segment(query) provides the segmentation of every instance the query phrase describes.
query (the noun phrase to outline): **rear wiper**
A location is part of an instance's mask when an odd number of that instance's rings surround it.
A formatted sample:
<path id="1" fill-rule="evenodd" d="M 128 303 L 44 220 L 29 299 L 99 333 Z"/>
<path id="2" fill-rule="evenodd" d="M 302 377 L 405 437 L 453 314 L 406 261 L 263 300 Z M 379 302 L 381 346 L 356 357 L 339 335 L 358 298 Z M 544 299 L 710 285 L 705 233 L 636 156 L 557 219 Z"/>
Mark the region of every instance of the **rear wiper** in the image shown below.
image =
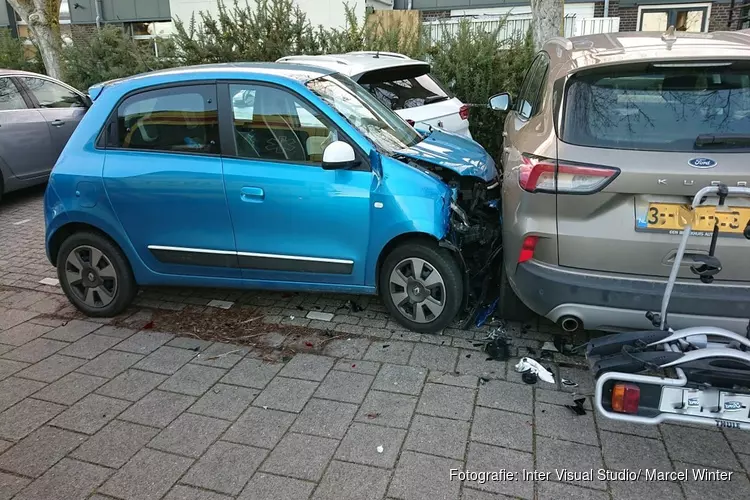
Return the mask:
<path id="1" fill-rule="evenodd" d="M 701 147 L 709 145 L 719 145 L 746 146 L 750 145 L 750 134 L 700 134 L 695 140 L 694 147 Z"/>
<path id="2" fill-rule="evenodd" d="M 435 96 L 430 96 L 424 99 L 424 104 L 426 105 L 447 100 L 449 100 L 449 97 L 445 96 L 433 95 Z"/>

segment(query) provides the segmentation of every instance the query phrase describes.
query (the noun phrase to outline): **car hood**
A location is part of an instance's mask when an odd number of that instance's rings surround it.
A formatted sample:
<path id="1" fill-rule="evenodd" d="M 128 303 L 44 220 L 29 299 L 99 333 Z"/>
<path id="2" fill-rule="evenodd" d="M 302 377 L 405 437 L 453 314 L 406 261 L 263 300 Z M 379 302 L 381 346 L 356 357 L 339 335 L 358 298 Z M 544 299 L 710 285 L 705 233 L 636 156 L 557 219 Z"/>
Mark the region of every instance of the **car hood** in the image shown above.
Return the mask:
<path id="1" fill-rule="evenodd" d="M 497 173 L 495 162 L 483 147 L 474 141 L 454 134 L 447 133 L 434 129 L 423 141 L 411 147 L 398 150 L 396 154 L 413 159 L 432 163 L 451 170 L 463 176 L 475 176 L 489 182 L 496 179 Z"/>

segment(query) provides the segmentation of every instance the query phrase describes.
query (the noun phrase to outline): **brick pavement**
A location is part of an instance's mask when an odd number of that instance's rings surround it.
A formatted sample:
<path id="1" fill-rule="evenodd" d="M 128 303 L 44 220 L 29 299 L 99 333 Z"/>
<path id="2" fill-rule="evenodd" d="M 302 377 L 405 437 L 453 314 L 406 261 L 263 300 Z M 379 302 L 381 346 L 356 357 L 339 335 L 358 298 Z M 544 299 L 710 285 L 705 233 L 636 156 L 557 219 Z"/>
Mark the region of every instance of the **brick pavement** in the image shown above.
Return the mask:
<path id="1" fill-rule="evenodd" d="M 139 297 L 139 305 L 120 327 L 78 317 L 56 287 L 38 283 L 56 275 L 44 258 L 40 189 L 9 196 L 0 206 L 0 500 L 13 498 L 41 500 L 108 499 L 218 500 L 223 499 L 444 499 L 485 500 L 506 498 L 543 499 L 728 499 L 749 497 L 750 439 L 745 432 L 669 425 L 642 427 L 617 424 L 591 412 L 577 417 L 564 407 L 571 397 L 557 385 L 523 385 L 509 362 L 488 361 L 471 342 L 484 331 L 446 330 L 442 336 L 412 334 L 394 326 L 376 299 L 356 298 L 365 310 L 355 313 L 339 310 L 343 298 L 329 295 L 276 294 L 221 290 L 148 290 Z M 210 300 L 228 301 L 267 322 L 331 329 L 343 336 L 327 343 L 321 354 L 299 353 L 285 362 L 267 362 L 258 350 L 138 328 L 148 322 L 153 308 L 211 311 Z M 678 470 L 708 468 L 733 472 L 731 482 L 588 481 L 575 477 L 558 479 L 555 470 L 582 471 L 594 468 Z M 449 469 L 531 471 L 550 472 L 549 480 L 451 481 Z M 518 324 L 512 330 L 520 354 L 550 339 L 555 327 L 540 321 L 522 330 Z M 558 374 L 579 382 L 579 392 L 591 395 L 593 384 L 587 372 L 566 366 Z M 332 320 L 306 319 L 309 313 L 334 313 Z M 282 344 L 285 336 L 268 334 L 266 340 Z"/>

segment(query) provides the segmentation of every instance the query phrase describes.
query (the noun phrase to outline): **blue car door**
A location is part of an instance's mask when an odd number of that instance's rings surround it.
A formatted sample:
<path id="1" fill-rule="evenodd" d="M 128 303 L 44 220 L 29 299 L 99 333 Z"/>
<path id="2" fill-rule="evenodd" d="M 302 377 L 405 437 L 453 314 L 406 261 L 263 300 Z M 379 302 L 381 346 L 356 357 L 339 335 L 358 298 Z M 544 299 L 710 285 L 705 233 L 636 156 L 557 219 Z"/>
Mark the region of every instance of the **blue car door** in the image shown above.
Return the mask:
<path id="1" fill-rule="evenodd" d="M 229 105 L 221 109 L 231 109 L 231 120 L 222 123 L 229 131 L 221 135 L 230 146 L 224 149 L 224 178 L 229 208 L 233 223 L 239 263 L 245 279 L 303 284 L 364 285 L 365 270 L 370 228 L 370 195 L 374 177 L 365 161 L 357 168 L 346 170 L 324 170 L 321 165 L 324 147 L 336 140 L 347 140 L 336 126 L 313 105 L 289 89 L 258 83 L 219 84 L 220 93 Z"/>
<path id="2" fill-rule="evenodd" d="M 224 189 L 220 151 L 218 110 L 215 84 L 184 84 L 165 88 L 147 89 L 124 99 L 108 123 L 107 148 L 103 173 L 106 190 L 118 218 L 140 257 L 149 268 L 161 274 L 240 278 L 233 232 Z"/>

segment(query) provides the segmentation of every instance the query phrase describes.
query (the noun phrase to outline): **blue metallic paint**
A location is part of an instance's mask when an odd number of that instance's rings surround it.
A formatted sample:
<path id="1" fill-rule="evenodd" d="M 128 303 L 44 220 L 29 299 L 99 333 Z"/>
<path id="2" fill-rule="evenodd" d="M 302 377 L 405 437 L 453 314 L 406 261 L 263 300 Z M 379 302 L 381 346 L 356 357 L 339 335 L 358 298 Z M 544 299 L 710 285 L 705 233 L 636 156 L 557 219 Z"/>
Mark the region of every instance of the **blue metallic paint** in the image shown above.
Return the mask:
<path id="1" fill-rule="evenodd" d="M 364 136 L 303 85 L 304 80 L 328 73 L 322 69 L 286 65 L 282 68 L 265 65 L 220 65 L 151 73 L 112 83 L 95 91 L 93 104 L 68 143 L 52 173 L 45 198 L 48 257 L 51 237 L 68 223 L 86 223 L 109 235 L 125 252 L 139 284 L 230 287 L 376 293 L 376 266 L 382 250 L 390 241 L 406 234 L 421 234 L 439 240 L 448 234 L 451 190 L 439 180 L 390 157 L 381 156 Z M 233 158 L 114 150 L 97 150 L 96 139 L 111 111 L 125 94 L 148 87 L 190 81 L 253 80 L 275 84 L 294 90 L 327 115 L 369 158 L 373 171 L 325 171 L 315 166 L 258 162 Z M 146 245 L 157 245 L 346 259 L 355 261 L 353 275 L 312 274 L 160 264 L 148 250 Z M 408 153 L 453 169 L 462 174 L 494 179 L 495 165 L 482 147 L 472 141 L 435 131 L 426 141 L 427 145 Z M 91 193 L 95 193 L 95 205 L 86 209 L 75 189 L 86 182 L 85 205 L 92 205 Z M 244 188 L 249 188 L 255 203 L 243 201 Z"/>

